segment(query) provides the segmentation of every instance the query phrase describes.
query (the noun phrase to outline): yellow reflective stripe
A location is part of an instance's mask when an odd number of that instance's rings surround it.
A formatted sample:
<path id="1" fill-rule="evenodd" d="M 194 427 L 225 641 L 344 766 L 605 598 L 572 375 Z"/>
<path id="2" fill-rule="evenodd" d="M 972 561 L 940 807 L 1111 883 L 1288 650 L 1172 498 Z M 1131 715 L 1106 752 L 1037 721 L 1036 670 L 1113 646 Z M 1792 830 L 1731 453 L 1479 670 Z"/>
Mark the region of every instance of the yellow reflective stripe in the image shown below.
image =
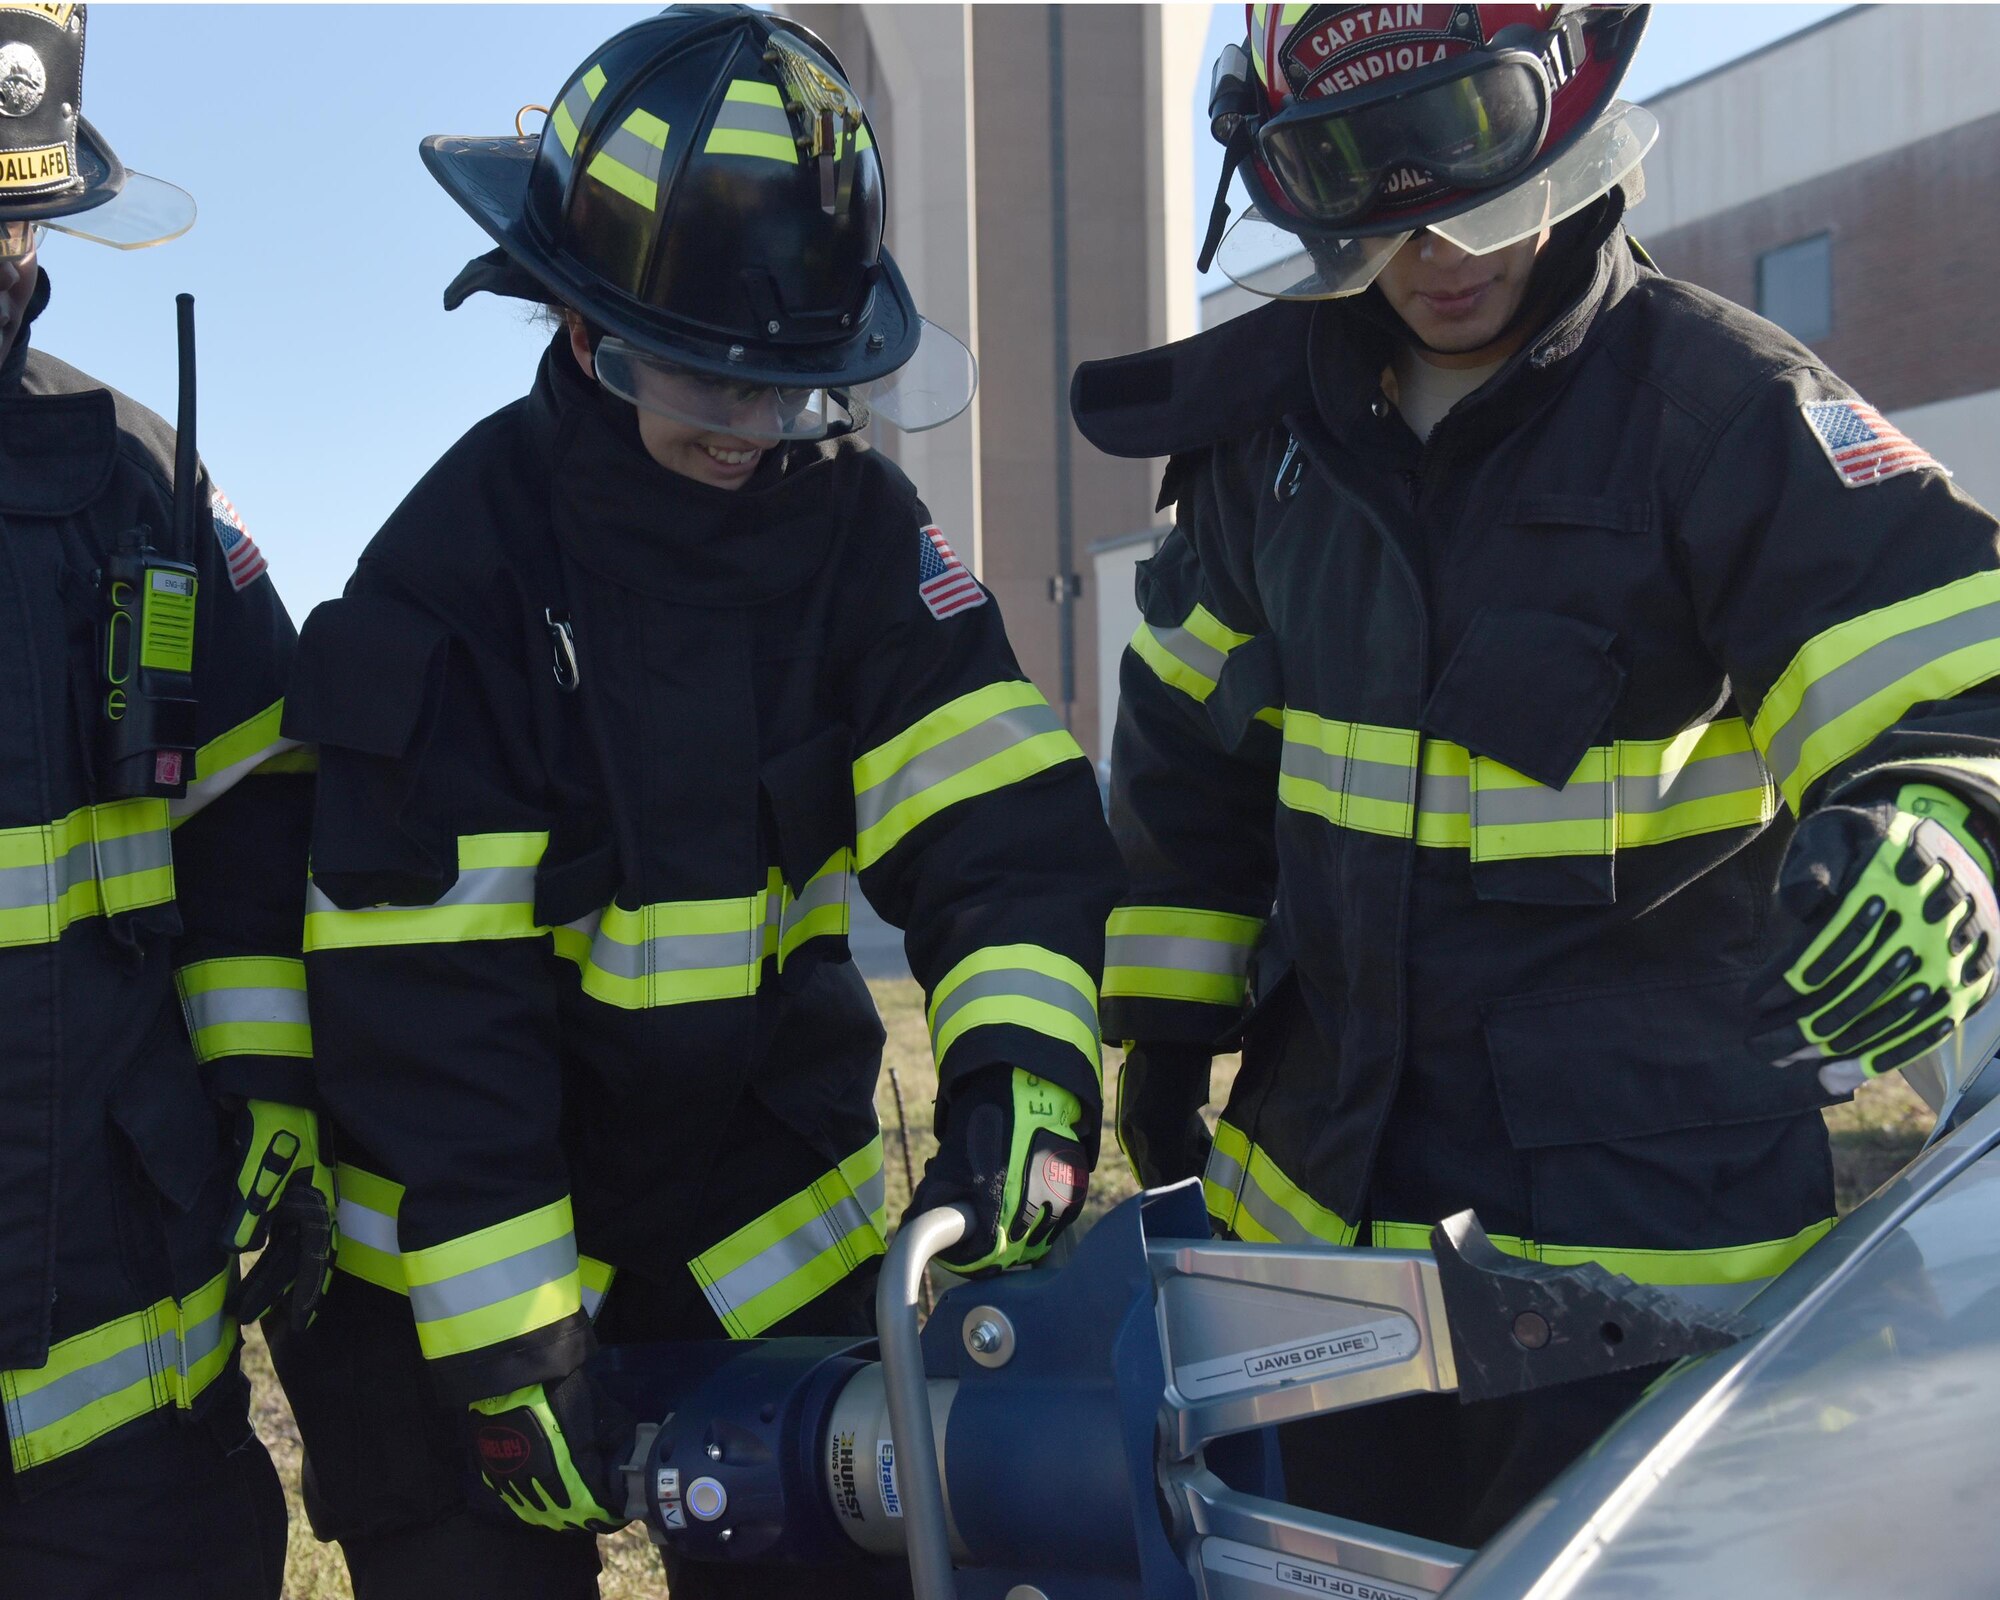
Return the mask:
<path id="1" fill-rule="evenodd" d="M 717 1319 L 731 1338 L 752 1338 L 801 1308 L 868 1259 L 883 1253 L 886 1202 L 880 1134 L 833 1170 L 710 1248 L 688 1265 Z"/>
<path id="2" fill-rule="evenodd" d="M 231 1360 L 237 1329 L 222 1309 L 230 1273 L 224 1271 L 179 1302 L 169 1296 L 140 1311 L 55 1343 L 42 1367 L 0 1372 L 0 1395 L 14 1470 L 22 1473 L 79 1448 L 114 1429 L 170 1405 L 188 1410 Z"/>
<path id="3" fill-rule="evenodd" d="M 573 158 L 582 122 L 607 80 L 600 66 L 593 65 L 563 97 L 551 115 L 551 122 L 566 154 Z"/>
<path id="4" fill-rule="evenodd" d="M 1425 847 L 1469 849 L 1475 861 L 1600 854 L 1710 832 L 1763 825 L 1777 809 L 1773 784 L 1741 718 L 1724 718 L 1656 740 L 1624 740 L 1587 750 L 1567 783 L 1554 789 L 1448 741 L 1422 739 L 1415 731 L 1344 722 L 1287 708 L 1279 787 L 1280 803 L 1352 830 L 1415 839 Z"/>
<path id="5" fill-rule="evenodd" d="M 585 1315 L 594 1321 L 615 1278 L 617 1269 L 611 1264 L 587 1255 L 580 1255 L 579 1260 L 580 1302 Z"/>
<path id="6" fill-rule="evenodd" d="M 1800 648 L 1765 699 L 1752 726 L 1788 804 L 1797 812 L 1806 789 L 1832 768 L 1876 739 L 1918 702 L 1948 699 L 2000 673 L 2000 571 L 1984 571 L 1843 622 L 1813 637 Z"/>
<path id="7" fill-rule="evenodd" d="M 0 830 L 0 947 L 53 942 L 76 920 L 170 902 L 175 895 L 167 801 L 149 798 L 109 802 L 83 807 L 52 823 Z"/>
<path id="8" fill-rule="evenodd" d="M 850 932 L 853 853 L 843 846 L 808 881 L 795 898 L 774 868 L 772 890 L 778 897 L 779 913 L 776 924 L 776 953 L 780 970 L 802 944 L 813 938 L 825 936 L 845 937 Z"/>
<path id="9" fill-rule="evenodd" d="M 1829 1218 L 1810 1225 L 1789 1238 L 1729 1246 L 1682 1249 L 1634 1249 L 1541 1243 L 1516 1236 L 1490 1235 L 1493 1244 L 1506 1254 L 1556 1265 L 1576 1265 L 1591 1261 L 1640 1283 L 1667 1286 L 1738 1284 L 1772 1278 L 1790 1267 L 1833 1227 L 1835 1219 Z M 1372 1225 L 1372 1242 L 1378 1247 L 1428 1251 L 1430 1244 L 1429 1224 L 1383 1222 Z"/>
<path id="10" fill-rule="evenodd" d="M 568 1196 L 531 1212 L 424 1249 L 402 1251 L 403 1268 L 422 1349 L 428 1360 L 457 1355 L 523 1336 L 578 1312 L 581 1306 L 579 1265 Z"/>
<path id="11" fill-rule="evenodd" d="M 587 169 L 588 175 L 649 210 L 657 207 L 658 189 L 669 125 L 644 109 L 634 109 L 619 128 L 604 136 Z"/>
<path id="12" fill-rule="evenodd" d="M 798 165 L 798 145 L 778 87 L 762 80 L 734 80 L 728 86 L 703 149 L 709 154 L 746 156 L 767 159 L 790 165 Z"/>
<path id="13" fill-rule="evenodd" d="M 228 1055 L 249 1054 L 310 1057 L 312 1051 L 303 961 L 297 958 L 263 957 L 230 957 L 199 961 L 177 969 L 176 979 L 188 1030 L 197 1059 L 205 1063 Z"/>
<path id="14" fill-rule="evenodd" d="M 300 748 L 298 741 L 283 738 L 280 732 L 284 701 L 278 700 L 198 749 L 194 755 L 192 776 L 182 797 L 168 802 L 171 819 L 176 826 L 225 794 L 245 777 L 267 768 L 276 759 Z"/>
<path id="15" fill-rule="evenodd" d="M 1107 924 L 1105 965 L 1102 991 L 1105 998 L 1178 1000 L 1237 1007 L 1245 1000 L 1249 958 L 1264 925 L 1264 919 L 1205 910 L 1162 906 L 1125 906 L 1112 911 Z"/>
<path id="16" fill-rule="evenodd" d="M 1212 1184 L 1221 1196 L 1228 1196 L 1226 1225 L 1246 1242 L 1294 1244 L 1321 1243 L 1343 1246 L 1353 1243 L 1355 1228 L 1334 1212 L 1318 1204 L 1269 1157 L 1268 1153 L 1233 1125 L 1220 1121 L 1204 1176 L 1205 1196 Z M 1209 1209 L 1215 1213 L 1218 1203 L 1212 1198 Z"/>
<path id="17" fill-rule="evenodd" d="M 417 906 L 381 905 L 349 911 L 335 906 L 316 886 L 309 887 L 304 943 L 306 950 L 533 937 L 547 931 L 534 920 L 534 873 L 548 842 L 546 831 L 459 836 L 457 843 L 458 875 L 453 885 L 432 904 Z"/>
<path id="18" fill-rule="evenodd" d="M 1025 944 L 980 948 L 958 961 L 938 984 L 931 998 L 928 1015 L 935 1057 L 941 1064 L 952 1045 L 973 1028 L 989 1025 L 1015 1025 L 1072 1045 L 1085 1055 L 1094 1074 L 1101 1074 L 1096 984 L 1078 963 L 1052 950 Z"/>
<path id="19" fill-rule="evenodd" d="M 1155 628 L 1142 620 L 1131 642 L 1131 648 L 1162 681 L 1203 703 L 1213 692 L 1228 654 L 1253 636 L 1229 628 L 1198 603 L 1180 626 Z"/>
<path id="20" fill-rule="evenodd" d="M 407 1294 L 407 1284 L 397 1236 L 397 1219 L 404 1190 L 402 1185 L 344 1162 L 336 1165 L 335 1182 L 338 1210 L 336 1267 L 356 1277 L 399 1294 Z"/>
<path id="21" fill-rule="evenodd" d="M 1082 751 L 1033 684 L 1019 681 L 991 684 L 947 702 L 855 761 L 853 769 L 858 829 L 856 863 L 863 871 L 882 859 L 916 827 L 955 804 L 1017 783 L 1069 760 L 1084 760 Z"/>

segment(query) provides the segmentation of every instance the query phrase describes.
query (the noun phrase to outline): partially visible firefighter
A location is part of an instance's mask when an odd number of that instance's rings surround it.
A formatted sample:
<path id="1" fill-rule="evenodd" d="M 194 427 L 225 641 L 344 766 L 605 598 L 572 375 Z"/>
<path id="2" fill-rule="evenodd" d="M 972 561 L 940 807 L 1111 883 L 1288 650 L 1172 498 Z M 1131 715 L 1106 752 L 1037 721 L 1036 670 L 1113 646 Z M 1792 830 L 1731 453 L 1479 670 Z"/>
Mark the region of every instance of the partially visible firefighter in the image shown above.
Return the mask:
<path id="1" fill-rule="evenodd" d="M 303 1324 L 326 1274 L 331 1193 L 310 1105 L 310 1044 L 299 937 L 311 787 L 305 757 L 278 731 L 294 633 L 256 545 L 183 436 L 119 392 L 30 345 L 52 289 L 39 255 L 47 232 L 128 250 L 174 238 L 194 221 L 194 202 L 180 189 L 126 169 L 80 110 L 86 10 L 67 4 L 0 6 L 0 598 L 0 676 L 8 712 L 0 721 L 0 1105 L 0 1582 L 6 1595 L 276 1600 L 283 1575 L 286 1512 L 275 1471 L 250 1426 L 237 1329 L 279 1300 Z M 236 1282 L 234 1254 L 267 1245 L 249 1282 Z"/>
<path id="2" fill-rule="evenodd" d="M 277 1345 L 309 1453 L 308 1501 L 318 1533 L 341 1541 L 361 1600 L 456 1593 L 550 1599 L 596 1593 L 595 1532 L 622 1525 L 633 1426 L 585 1369 L 598 1342 L 863 1333 L 888 1217 L 874 1091 L 883 1032 L 846 943 L 853 886 L 906 935 L 939 1067 L 939 1149 L 914 1203 L 966 1202 L 979 1221 L 952 1261 L 973 1272 L 1036 1259 L 1080 1210 L 1100 1120 L 1098 990 L 1104 922 L 1122 883 L 1090 764 L 1013 657 L 997 609 L 903 475 L 859 438 L 871 414 L 910 429 L 946 422 L 969 402 L 974 370 L 966 348 L 921 318 L 882 240 L 884 172 L 865 116 L 830 50 L 786 18 L 745 8 L 677 7 L 607 40 L 568 78 L 534 137 L 426 139 L 430 172 L 497 243 L 447 289 L 447 308 L 480 290 L 548 305 L 561 319 L 528 395 L 475 426 L 416 487 L 366 550 L 344 596 L 309 619 L 286 730 L 322 751 L 306 941 L 322 1094 L 342 1137 L 340 1270 L 318 1325 Z M 774 1592 L 768 1570 L 689 1567 L 672 1575 L 675 1597 Z M 901 1564 L 858 1563 L 805 1578 L 814 1594 L 899 1592 Z"/>
<path id="3" fill-rule="evenodd" d="M 1216 1227 L 1239 1239 L 1423 1248 L 1432 1222 L 1470 1206 L 1504 1250 L 1554 1263 L 1582 1261 L 1710 1299 L 1741 1300 L 1812 1247 L 1835 1213 L 1824 1105 L 1867 1078 L 1944 1048 L 1993 987 L 2000 814 L 2000 566 L 1994 522 L 1932 458 L 1781 329 L 1657 269 L 1624 229 L 1656 123 L 1616 95 L 1647 18 L 1639 6 L 1257 6 L 1215 71 L 1212 125 L 1255 205 L 1228 233 L 1220 194 L 1206 250 L 1273 303 L 1174 347 L 1082 368 L 1072 396 L 1085 435 L 1115 454 L 1171 457 L 1162 493 L 1176 527 L 1138 579 L 1144 621 L 1123 661 L 1111 808 L 1133 889 L 1109 925 L 1106 1032 L 1135 1042 L 1121 1088 L 1121 1131 L 1149 1181 L 1203 1174 Z M 1287 1431 L 1291 1498 L 1464 1547 L 1488 1538 L 1638 1394 L 1646 1372 L 1471 1407 L 1429 1396 Z M 1198 1118 L 1214 1053 L 1241 1045 L 1244 1060 L 1212 1144 Z"/>

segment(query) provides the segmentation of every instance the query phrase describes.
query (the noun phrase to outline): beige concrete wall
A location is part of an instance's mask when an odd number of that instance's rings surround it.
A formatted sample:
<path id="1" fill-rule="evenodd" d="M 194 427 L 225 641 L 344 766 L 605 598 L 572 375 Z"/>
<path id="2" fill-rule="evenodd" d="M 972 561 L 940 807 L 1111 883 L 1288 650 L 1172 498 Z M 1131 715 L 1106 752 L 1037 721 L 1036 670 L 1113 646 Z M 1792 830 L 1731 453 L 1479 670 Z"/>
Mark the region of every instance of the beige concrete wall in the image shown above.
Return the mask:
<path id="1" fill-rule="evenodd" d="M 1080 361 L 1144 348 L 1194 331 L 1192 105 L 1208 15 L 1205 5 L 867 5 L 793 8 L 840 53 L 869 107 L 884 148 L 890 206 L 889 245 L 927 316 L 967 338 L 980 362 L 980 396 L 968 417 L 928 435 L 904 436 L 885 429 L 879 441 L 911 473 L 947 532 L 997 596 L 1023 667 L 1061 711 L 1091 756 L 1105 750 L 1093 543 L 1149 524 L 1158 464 L 1102 458 L 1075 433 L 1065 402 L 1070 370 Z M 1068 530 L 1067 572 L 1082 582 L 1070 605 L 1069 671 L 1064 674 L 1063 607 L 1049 598 Z"/>

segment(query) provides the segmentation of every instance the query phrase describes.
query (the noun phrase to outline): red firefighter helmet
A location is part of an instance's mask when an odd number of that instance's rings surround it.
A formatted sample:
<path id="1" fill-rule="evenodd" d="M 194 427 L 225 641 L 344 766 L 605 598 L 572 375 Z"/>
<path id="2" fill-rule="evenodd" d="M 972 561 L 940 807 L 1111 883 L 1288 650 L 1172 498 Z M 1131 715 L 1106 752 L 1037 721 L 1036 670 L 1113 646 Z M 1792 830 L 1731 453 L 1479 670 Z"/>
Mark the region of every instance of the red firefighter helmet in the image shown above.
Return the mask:
<path id="1" fill-rule="evenodd" d="M 1359 291 L 1410 233 L 1429 227 L 1475 255 L 1501 248 L 1585 206 L 1631 175 L 1658 129 L 1648 113 L 1614 99 L 1644 30 L 1648 7 L 1625 5 L 1249 5 L 1245 43 L 1229 47 L 1217 62 L 1210 106 L 1213 132 L 1229 152 L 1202 265 L 1213 255 L 1226 214 L 1228 176 L 1240 171 L 1254 207 L 1223 247 L 1223 266 L 1236 280 L 1262 292 L 1319 297 Z M 1274 231 L 1298 236 L 1317 265 L 1305 282 L 1276 288 L 1258 280 L 1253 258 L 1269 255 Z"/>

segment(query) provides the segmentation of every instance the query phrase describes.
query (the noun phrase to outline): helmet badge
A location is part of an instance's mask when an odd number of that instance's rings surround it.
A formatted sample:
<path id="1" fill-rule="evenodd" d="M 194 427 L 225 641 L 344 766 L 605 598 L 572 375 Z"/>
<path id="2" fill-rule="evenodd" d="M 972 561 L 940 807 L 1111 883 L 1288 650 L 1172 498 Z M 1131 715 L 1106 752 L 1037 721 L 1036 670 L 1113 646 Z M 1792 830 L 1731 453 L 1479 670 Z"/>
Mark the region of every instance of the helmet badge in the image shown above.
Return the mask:
<path id="1" fill-rule="evenodd" d="M 40 107 L 46 90 L 46 71 L 38 54 L 29 45 L 16 41 L 0 47 L 0 116 L 25 117 Z"/>
<path id="2" fill-rule="evenodd" d="M 819 165 L 822 209 L 832 216 L 846 200 L 851 187 L 855 137 L 863 123 L 861 103 L 849 85 L 833 74 L 803 42 L 785 31 L 774 31 L 769 37 L 763 60 L 777 68 L 787 91 L 786 110 L 805 121 L 807 132 L 795 135 L 804 154 Z"/>

